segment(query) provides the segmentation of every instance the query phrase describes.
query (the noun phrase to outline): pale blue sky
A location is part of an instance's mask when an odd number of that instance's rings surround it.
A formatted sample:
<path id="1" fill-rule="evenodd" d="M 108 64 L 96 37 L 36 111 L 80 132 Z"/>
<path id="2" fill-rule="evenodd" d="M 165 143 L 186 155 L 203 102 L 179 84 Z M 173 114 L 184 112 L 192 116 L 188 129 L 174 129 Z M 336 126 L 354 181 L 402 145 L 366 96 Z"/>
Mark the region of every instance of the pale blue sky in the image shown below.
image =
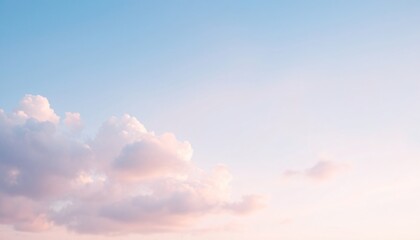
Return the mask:
<path id="1" fill-rule="evenodd" d="M 342 193 L 357 195 L 357 186 L 365 186 L 366 179 L 375 188 L 406 175 L 414 174 L 420 141 L 420 17 L 420 1 L 6 1 L 0 0 L 0 107 L 11 112 L 25 94 L 37 94 L 47 97 L 59 116 L 68 111 L 80 112 L 85 126 L 86 135 L 93 135 L 103 121 L 113 115 L 119 116 L 126 113 L 136 116 L 148 129 L 158 132 L 173 132 L 179 138 L 191 142 L 194 152 L 193 160 L 207 169 L 218 163 L 227 164 L 234 175 L 238 191 L 259 191 L 273 199 L 273 208 L 285 213 L 284 219 L 297 217 L 297 224 L 279 235 L 261 225 L 261 236 L 268 240 L 283 236 L 287 239 L 305 239 L 298 229 L 306 227 L 316 233 L 316 226 L 324 227 L 336 221 L 314 224 L 318 220 L 309 211 L 296 213 L 292 206 L 310 206 L 308 198 L 313 197 L 320 202 L 321 210 L 323 200 L 334 202 L 343 198 Z M 294 186 L 281 188 L 281 173 L 288 169 L 306 169 L 323 159 L 342 162 L 353 166 L 351 177 L 330 185 L 301 192 Z M 358 236 L 364 239 L 377 239 L 367 229 L 361 229 Z M 420 237 L 413 227 L 401 227 L 402 231 L 413 231 L 413 237 Z M 407 226 L 411 226 L 417 219 L 409 214 Z M 419 200 L 420 196 L 407 194 L 412 201 Z M 337 211 L 330 215 L 339 220 L 341 212 Z M 390 208 L 399 209 L 399 202 L 393 202 Z M 420 179 L 410 180 L 418 188 Z M 292 204 L 290 213 L 283 203 Z M 391 170 L 400 168 L 401 176 Z M 378 229 L 391 223 L 377 224 Z M 408 156 L 402 161 L 397 156 Z M 321 239 L 326 236 L 314 234 Z"/>
<path id="2" fill-rule="evenodd" d="M 322 68 L 341 73 L 351 72 L 378 67 L 378 63 L 399 61 L 400 65 L 416 56 L 418 38 L 419 3 L 414 1 L 324 1 L 230 1 L 193 2 L 189 1 L 79 1 L 43 1 L 29 2 L 1 1 L 1 72 L 0 78 L 5 85 L 2 89 L 2 100 L 8 107 L 12 106 L 21 95 L 29 92 L 46 95 L 63 109 L 72 108 L 89 111 L 87 100 L 99 108 L 98 114 L 107 116 L 111 113 L 136 110 L 135 114 L 152 114 L 156 101 L 169 104 L 195 90 L 226 81 L 221 76 L 239 74 L 246 76 L 231 79 L 228 83 L 235 86 L 248 84 L 252 86 L 282 81 L 284 76 L 291 72 Z M 79 96 L 76 100 L 71 96 L 75 93 Z M 137 106 L 125 103 L 137 102 Z M 397 59 L 386 59 L 387 55 Z"/>
<path id="3" fill-rule="evenodd" d="M 388 76 L 388 71 L 396 72 L 411 70 L 420 50 L 418 46 L 420 35 L 418 29 L 420 4 L 416 1 L 319 1 L 205 1 L 41 1 L 31 2 L 1 1 L 0 28 L 1 101 L 3 109 L 11 109 L 25 93 L 40 94 L 49 98 L 58 112 L 79 111 L 89 128 L 97 125 L 111 115 L 120 115 L 126 112 L 136 116 L 157 131 L 169 130 L 167 124 L 157 125 L 154 121 L 178 104 L 200 98 L 199 93 L 212 91 L 216 94 L 230 88 L 237 93 L 251 89 L 259 91 L 265 86 L 269 87 L 290 81 L 291 75 L 307 75 L 305 81 L 323 77 L 325 93 L 316 96 L 321 102 L 324 94 L 341 95 L 341 88 L 352 87 L 353 79 L 342 85 L 339 78 L 352 75 L 374 74 L 379 71 Z"/>
<path id="4" fill-rule="evenodd" d="M 46 96 L 60 115 L 67 111 L 81 112 L 87 130 L 93 133 L 102 121 L 112 115 L 132 114 L 156 132 L 171 131 L 192 142 L 198 155 L 204 150 L 206 158 L 215 153 L 215 161 L 238 161 L 229 158 L 235 149 L 242 153 L 243 146 L 254 145 L 251 139 L 257 136 L 267 141 L 265 145 L 250 149 L 245 155 L 279 157 L 290 149 L 294 152 L 301 148 L 299 138 L 308 131 L 335 129 L 352 132 L 368 127 L 378 126 L 377 119 L 393 119 L 395 111 L 407 109 L 417 99 L 417 64 L 420 35 L 418 28 L 420 7 L 417 1 L 300 1 L 213 1 L 209 2 L 175 1 L 45 1 L 29 2 L 1 1 L 0 11 L 1 41 L 0 71 L 2 108 L 11 110 L 23 95 L 28 93 Z M 290 110 L 298 119 L 307 118 L 298 125 L 281 121 L 291 116 Z M 305 110 L 290 107 L 290 98 L 295 98 Z M 285 135 L 277 128 L 288 128 L 291 133 Z M 226 154 L 226 159 L 219 160 L 220 156 Z M 282 92 L 283 86 L 292 88 Z M 193 112 L 202 109 L 198 116 Z"/>

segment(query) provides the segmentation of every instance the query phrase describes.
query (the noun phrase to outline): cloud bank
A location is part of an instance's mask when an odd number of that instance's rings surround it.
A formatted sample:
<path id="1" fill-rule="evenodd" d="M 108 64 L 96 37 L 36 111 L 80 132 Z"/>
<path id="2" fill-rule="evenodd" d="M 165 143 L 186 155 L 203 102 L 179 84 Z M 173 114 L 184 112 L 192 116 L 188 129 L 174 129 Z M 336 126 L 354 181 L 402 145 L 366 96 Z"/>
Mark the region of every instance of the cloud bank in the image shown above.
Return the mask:
<path id="1" fill-rule="evenodd" d="M 232 199 L 230 195 L 230 184 L 232 177 L 227 168 L 221 164 L 208 173 L 199 168 L 191 161 L 193 150 L 189 142 L 178 140 L 172 132 L 159 135 L 147 130 L 136 118 L 129 115 L 111 118 L 103 123 L 94 137 L 86 142 L 67 132 L 79 132 L 83 127 L 80 114 L 67 112 L 65 117 L 62 121 L 51 107 L 48 99 L 42 96 L 26 95 L 13 113 L 6 113 L 0 109 L 0 224 L 13 225 L 16 230 L 29 231 L 46 230 L 53 226 L 63 226 L 70 230 L 81 233 L 100 234 L 149 233 L 190 230 L 199 219 L 212 215 L 226 215 L 246 214 L 263 207 L 263 199 L 257 195 L 247 195 L 238 200 Z"/>

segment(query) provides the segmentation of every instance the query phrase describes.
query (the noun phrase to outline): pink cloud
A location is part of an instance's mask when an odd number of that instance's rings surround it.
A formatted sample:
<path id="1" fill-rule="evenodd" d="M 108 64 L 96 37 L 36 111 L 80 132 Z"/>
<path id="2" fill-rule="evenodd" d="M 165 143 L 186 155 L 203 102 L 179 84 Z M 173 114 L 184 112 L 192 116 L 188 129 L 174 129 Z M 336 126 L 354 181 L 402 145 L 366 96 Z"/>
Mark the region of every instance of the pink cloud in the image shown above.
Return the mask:
<path id="1" fill-rule="evenodd" d="M 239 200 L 232 199 L 230 184 L 232 177 L 226 166 L 218 166 L 209 172 L 200 169 L 191 161 L 193 151 L 189 142 L 178 140 L 173 133 L 156 134 L 147 130 L 134 116 L 126 115 L 119 118 L 113 116 L 101 126 L 97 134 L 92 140 L 84 141 L 64 133 L 58 126 L 60 119 L 51 108 L 47 99 L 41 96 L 26 95 L 15 113 L 9 114 L 0 109 L 0 223 L 14 226 L 19 231 L 36 231 L 45 230 L 54 225 L 60 225 L 77 232 L 96 234 L 106 234 L 145 233 L 189 230 L 201 219 L 211 215 L 238 214 L 247 214 L 262 207 L 264 200 L 256 195 L 248 195 Z M 66 117 L 62 122 L 71 128 L 80 126 L 80 113 L 66 113 Z"/>
<path id="2" fill-rule="evenodd" d="M 348 169 L 347 165 L 334 162 L 330 161 L 318 161 L 314 166 L 310 168 L 305 171 L 305 175 L 310 178 L 317 180 L 327 180 L 332 178 L 342 171 Z"/>
<path id="3" fill-rule="evenodd" d="M 321 160 L 323 161 L 318 161 L 316 164 L 309 168 L 305 169 L 302 171 L 291 170 L 287 170 L 283 172 L 283 177 L 287 178 L 300 177 L 304 177 L 312 180 L 319 181 L 323 181 L 331 179 L 337 175 L 349 169 L 349 167 L 347 164 L 339 163 L 331 161 Z"/>
<path id="4" fill-rule="evenodd" d="M 263 196 L 257 195 L 245 195 L 247 196 L 243 196 L 241 200 L 236 202 L 228 203 L 225 207 L 226 210 L 231 211 L 235 213 L 240 215 L 247 214 L 265 207 L 265 203 L 266 201 Z"/>
<path id="5" fill-rule="evenodd" d="M 32 95 L 28 94 L 22 99 L 19 105 L 14 114 L 20 118 L 26 119 L 31 118 L 35 119 L 39 121 L 47 121 L 57 124 L 59 121 L 59 116 L 55 114 L 54 110 L 50 106 L 48 99 L 42 96 L 38 95 Z"/>
<path id="6" fill-rule="evenodd" d="M 82 130 L 83 129 L 83 125 L 81 120 L 80 113 L 70 112 L 66 112 L 65 115 L 64 124 L 73 132 L 78 132 Z"/>
<path id="7" fill-rule="evenodd" d="M 190 159 L 192 155 L 192 150 L 191 145 L 187 142 L 179 142 L 173 134 L 167 133 L 161 136 L 145 136 L 140 140 L 126 145 L 120 152 L 119 156 L 113 161 L 112 165 L 114 172 L 118 174 L 122 178 L 132 180 L 139 180 L 148 178 L 161 177 L 178 176 L 185 173 L 190 164 Z"/>
<path id="8" fill-rule="evenodd" d="M 0 223 L 14 225 L 15 230 L 25 231 L 29 231 L 34 232 L 47 230 L 51 226 L 51 221 L 48 220 L 43 212 L 47 211 L 46 206 L 30 199 L 22 196 L 11 196 L 6 194 L 0 193 Z"/>

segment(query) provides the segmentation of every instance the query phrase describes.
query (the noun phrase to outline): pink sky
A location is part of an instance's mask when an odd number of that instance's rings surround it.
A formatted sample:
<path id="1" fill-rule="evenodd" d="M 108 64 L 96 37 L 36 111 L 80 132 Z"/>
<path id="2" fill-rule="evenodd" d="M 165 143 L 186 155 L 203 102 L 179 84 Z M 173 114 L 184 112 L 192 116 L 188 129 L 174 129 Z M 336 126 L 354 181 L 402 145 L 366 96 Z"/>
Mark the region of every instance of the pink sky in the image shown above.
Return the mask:
<path id="1" fill-rule="evenodd" d="M 242 240 L 419 240 L 420 206 L 420 43 L 420 1 L 384 1 L 374 0 L 352 1 L 255 1 L 251 0 L 169 1 L 90 0 L 86 1 L 20 1 L 0 0 L 0 240 L 101 240 L 105 239 Z"/>

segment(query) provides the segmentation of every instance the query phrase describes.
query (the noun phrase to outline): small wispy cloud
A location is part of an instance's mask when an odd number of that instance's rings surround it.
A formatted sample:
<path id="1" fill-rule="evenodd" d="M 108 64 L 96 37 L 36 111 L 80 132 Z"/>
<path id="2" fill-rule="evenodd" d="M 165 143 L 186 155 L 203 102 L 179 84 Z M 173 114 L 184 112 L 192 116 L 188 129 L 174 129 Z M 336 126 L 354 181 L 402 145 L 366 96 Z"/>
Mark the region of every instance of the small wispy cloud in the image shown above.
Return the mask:
<path id="1" fill-rule="evenodd" d="M 333 178 L 339 174 L 349 170 L 349 165 L 344 163 L 335 162 L 333 161 L 321 160 L 314 164 L 313 166 L 303 170 L 287 170 L 283 172 L 283 177 L 287 179 L 298 177 L 302 177 L 308 179 L 316 181 L 324 181 L 329 180 Z"/>

